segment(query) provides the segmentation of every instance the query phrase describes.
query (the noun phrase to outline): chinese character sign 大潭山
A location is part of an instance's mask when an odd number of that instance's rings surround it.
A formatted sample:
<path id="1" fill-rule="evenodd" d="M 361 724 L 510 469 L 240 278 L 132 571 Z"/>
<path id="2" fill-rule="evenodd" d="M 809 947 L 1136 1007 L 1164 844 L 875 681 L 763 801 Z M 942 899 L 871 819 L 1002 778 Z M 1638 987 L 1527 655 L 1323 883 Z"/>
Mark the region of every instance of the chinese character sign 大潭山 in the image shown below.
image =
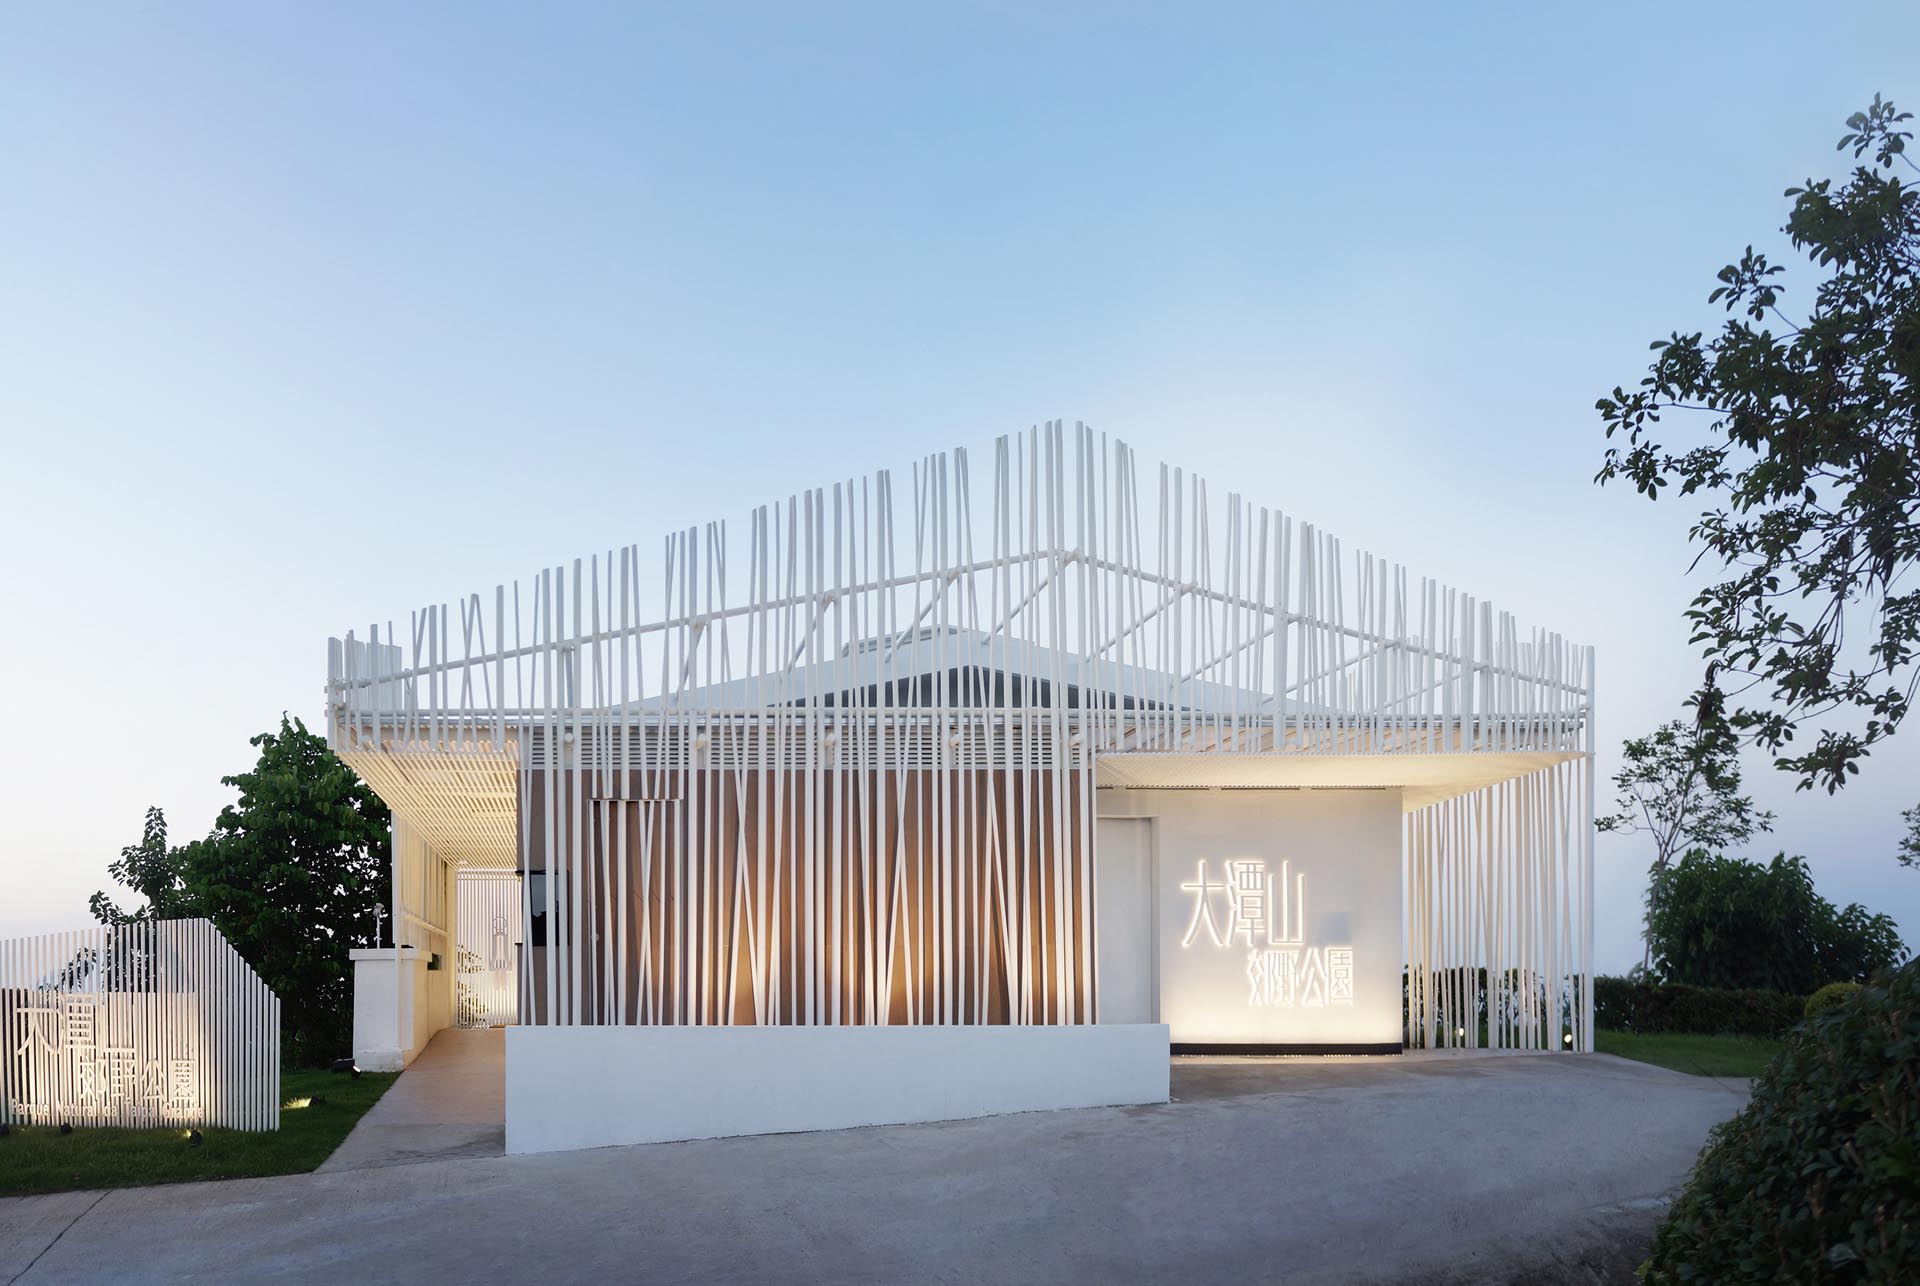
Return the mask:
<path id="1" fill-rule="evenodd" d="M 1247 951 L 1248 1004 L 1266 1007 L 1319 1007 L 1354 1003 L 1354 953 L 1351 945 L 1307 946 L 1305 939 L 1305 873 L 1293 873 L 1285 860 L 1276 876 L 1263 859 L 1231 859 L 1224 861 L 1221 878 L 1210 878 L 1207 859 L 1199 860 L 1194 880 L 1179 887 L 1193 898 L 1191 915 L 1181 945 L 1191 949 L 1203 934 L 1218 950 L 1244 946 Z"/>

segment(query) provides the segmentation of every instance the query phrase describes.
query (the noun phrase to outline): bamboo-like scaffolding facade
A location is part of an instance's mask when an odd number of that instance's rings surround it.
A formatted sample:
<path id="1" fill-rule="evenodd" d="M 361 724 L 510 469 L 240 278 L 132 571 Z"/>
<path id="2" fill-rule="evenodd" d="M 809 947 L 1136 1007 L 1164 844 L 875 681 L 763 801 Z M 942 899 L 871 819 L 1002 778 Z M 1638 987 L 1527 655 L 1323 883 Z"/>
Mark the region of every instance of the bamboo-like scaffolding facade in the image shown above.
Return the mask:
<path id="1" fill-rule="evenodd" d="M 327 699 L 331 742 L 444 862 L 527 872 L 519 933 L 542 953 L 522 974 L 521 1021 L 557 1023 L 1078 1023 L 1094 1021 L 1092 816 L 1100 759 L 1112 754 L 1527 758 L 1526 771 L 1408 812 L 1404 847 L 1409 1043 L 1590 1048 L 1593 653 L 1331 537 L 1172 467 L 1145 472 L 1125 444 L 1056 422 L 995 443 L 981 471 L 963 449 L 927 457 L 901 480 L 886 472 L 808 490 L 751 512 L 743 529 L 718 522 L 672 534 L 651 560 L 635 545 L 555 568 L 334 642 Z"/>

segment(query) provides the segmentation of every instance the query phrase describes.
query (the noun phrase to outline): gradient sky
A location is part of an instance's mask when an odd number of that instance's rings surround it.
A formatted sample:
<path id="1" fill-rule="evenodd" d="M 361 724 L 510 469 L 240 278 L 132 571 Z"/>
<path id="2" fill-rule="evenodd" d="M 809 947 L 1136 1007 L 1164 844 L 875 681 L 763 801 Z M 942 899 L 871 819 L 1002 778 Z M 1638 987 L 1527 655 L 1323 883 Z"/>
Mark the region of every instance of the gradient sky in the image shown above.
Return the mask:
<path id="1" fill-rule="evenodd" d="M 1789 183 L 1841 171 L 1833 142 L 1876 90 L 1920 109 L 1920 8 L 1909 2 L 1814 10 L 1803 4 L 1520 6 L 762 6 L 12 5 L 0 12 L 0 649 L 10 725 L 0 743 L 0 935 L 74 927 L 149 803 L 165 808 L 177 842 L 206 832 L 259 732 L 288 710 L 319 727 L 326 638 L 580 555 L 661 534 L 820 483 L 1055 418 L 1084 422 L 1598 649 L 1604 776 L 1619 742 L 1672 715 L 1698 675 L 1679 616 L 1690 595 L 1685 505 L 1591 485 L 1603 446 L 1594 397 L 1641 374 L 1653 337 L 1714 324 L 1712 273 L 1748 243 L 1776 245 Z M 1920 801 L 1920 726 L 1838 798 L 1804 794 L 1756 760 L 1748 776 L 1779 828 L 1755 853 L 1804 852 L 1825 894 L 1891 912 L 1920 944 L 1920 874 L 1894 864 L 1900 809 Z M 1634 963 L 1644 842 L 1604 836 L 1598 847 L 1600 966 Z M 1785 306 L 1804 306 L 1812 277 L 1795 268 Z"/>

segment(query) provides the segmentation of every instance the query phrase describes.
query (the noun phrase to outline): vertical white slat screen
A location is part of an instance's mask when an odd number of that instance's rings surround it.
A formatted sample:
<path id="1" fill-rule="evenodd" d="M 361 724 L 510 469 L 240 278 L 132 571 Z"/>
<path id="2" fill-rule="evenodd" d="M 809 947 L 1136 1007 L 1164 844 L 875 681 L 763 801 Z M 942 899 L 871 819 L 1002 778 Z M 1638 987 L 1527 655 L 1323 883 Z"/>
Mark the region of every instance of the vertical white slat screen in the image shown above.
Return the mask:
<path id="1" fill-rule="evenodd" d="M 477 1027 L 515 1023 L 517 1017 L 517 981 L 521 942 L 520 882 L 512 875 L 499 872 L 461 872 L 457 883 L 458 962 L 455 1021 L 458 1026 Z"/>
<path id="2" fill-rule="evenodd" d="M 0 941 L 0 1122 L 46 1125 L 154 1127 L 221 1126 L 245 1130 L 277 1130 L 280 1117 L 280 1001 L 207 919 L 144 922 Z"/>
<path id="3" fill-rule="evenodd" d="M 1091 833 L 1096 763 L 1107 754 L 1532 757 L 1510 780 L 1410 812 L 1404 845 L 1409 1043 L 1590 1049 L 1593 652 L 1404 569 L 1175 468 L 1142 469 L 1129 447 L 1083 427 L 1055 423 L 997 441 L 982 461 L 962 450 L 929 456 L 901 478 L 885 472 L 807 490 L 746 516 L 673 533 L 655 553 L 630 545 L 332 641 L 329 656 L 330 743 L 396 810 L 440 864 L 529 873 L 517 937 L 524 944 L 517 1021 L 544 1023 L 1080 1023 L 1094 1021 Z"/>

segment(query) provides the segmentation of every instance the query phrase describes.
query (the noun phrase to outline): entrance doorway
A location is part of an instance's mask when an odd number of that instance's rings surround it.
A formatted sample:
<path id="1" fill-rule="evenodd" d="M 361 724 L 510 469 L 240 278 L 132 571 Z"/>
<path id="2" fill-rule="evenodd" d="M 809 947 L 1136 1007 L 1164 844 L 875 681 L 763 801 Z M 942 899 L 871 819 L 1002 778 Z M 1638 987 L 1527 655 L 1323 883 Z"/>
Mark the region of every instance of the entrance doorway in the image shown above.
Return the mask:
<path id="1" fill-rule="evenodd" d="M 1152 820 L 1145 818 L 1102 818 L 1097 819 L 1095 840 L 1098 1018 L 1103 1025 L 1158 1022 L 1158 954 Z"/>
<path id="2" fill-rule="evenodd" d="M 517 979 L 520 947 L 521 893 L 519 880 L 513 872 L 461 872 L 458 879 L 455 1026 L 484 1027 L 511 1024 L 517 1021 Z"/>

